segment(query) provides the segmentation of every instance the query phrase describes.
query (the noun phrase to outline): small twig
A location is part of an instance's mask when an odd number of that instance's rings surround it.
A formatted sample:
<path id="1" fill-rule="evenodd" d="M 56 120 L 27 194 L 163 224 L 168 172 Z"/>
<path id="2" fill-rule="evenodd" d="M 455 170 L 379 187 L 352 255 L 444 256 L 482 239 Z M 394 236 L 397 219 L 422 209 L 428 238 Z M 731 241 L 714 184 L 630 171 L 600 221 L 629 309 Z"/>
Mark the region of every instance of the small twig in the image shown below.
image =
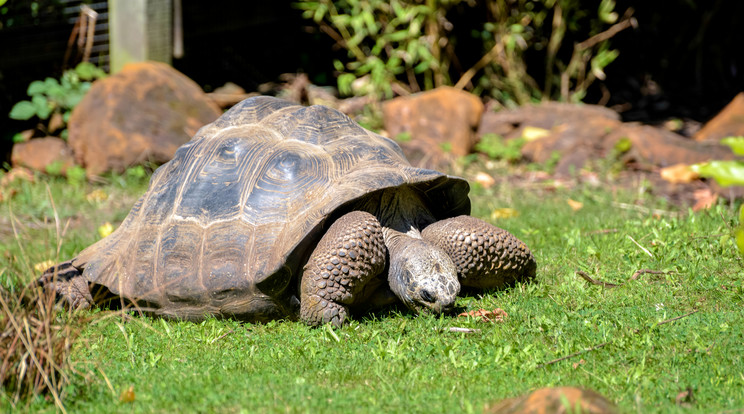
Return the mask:
<path id="1" fill-rule="evenodd" d="M 658 323 L 657 326 L 663 325 L 672 322 L 686 317 L 698 312 L 699 311 L 698 309 L 694 309 L 694 310 L 680 316 L 664 320 Z M 633 333 L 637 333 L 641 330 L 637 330 Z"/>
<path id="2" fill-rule="evenodd" d="M 592 284 L 601 286 L 607 288 L 613 288 L 623 286 L 626 282 L 620 284 L 616 284 L 595 279 L 590 276 L 585 272 L 581 270 L 574 272 L 579 276 L 588 282 Z M 633 273 L 629 280 L 637 280 L 641 275 L 646 274 L 654 274 L 658 275 L 663 274 L 668 274 L 673 272 L 657 271 L 658 270 L 643 269 L 639 269 Z"/>
<path id="3" fill-rule="evenodd" d="M 592 47 L 604 41 L 609 39 L 615 35 L 619 32 L 626 29 L 630 27 L 637 27 L 637 23 L 636 18 L 630 17 L 620 22 L 615 24 L 605 31 L 593 36 L 586 40 L 580 43 L 576 47 L 580 50 L 584 50 Z"/>
<path id="4" fill-rule="evenodd" d="M 626 236 L 641 249 L 648 255 L 652 258 L 654 258 L 653 254 L 648 250 L 642 246 L 634 239 L 629 235 Z"/>
<path id="5" fill-rule="evenodd" d="M 542 364 L 538 364 L 536 368 L 541 368 L 569 359 L 573 357 L 599 349 L 607 345 L 612 341 L 607 341 L 583 350 L 579 351 L 573 353 L 547 362 Z M 695 309 L 685 314 L 672 318 L 664 320 L 655 325 L 658 326 L 666 324 L 689 316 L 693 314 L 698 312 L 699 310 Z M 633 331 L 633 334 L 637 334 L 644 329 L 637 329 Z"/>
<path id="6" fill-rule="evenodd" d="M 481 57 L 481 59 L 477 62 L 469 69 L 464 73 L 455 85 L 454 88 L 459 89 L 463 89 L 471 80 L 475 75 L 475 74 L 492 61 L 498 54 L 503 52 L 503 45 L 501 42 L 497 42 L 492 48 L 491 50 Z"/>
<path id="7" fill-rule="evenodd" d="M 577 276 L 578 275 L 588 282 L 592 284 L 602 286 L 606 288 L 614 288 L 622 285 L 620 285 L 607 282 L 599 281 L 590 277 L 586 272 L 580 271 L 576 271 Z"/>
<path id="8" fill-rule="evenodd" d="M 231 330 L 230 330 L 228 331 L 222 335 L 210 341 L 210 345 L 215 343 L 215 342 L 224 338 L 235 331 Z"/>
<path id="9" fill-rule="evenodd" d="M 669 274 L 670 272 L 659 271 L 647 269 L 639 269 L 631 276 L 630 280 L 636 280 L 643 274 L 653 274 L 657 275 L 664 274 Z"/>
<path id="10" fill-rule="evenodd" d="M 480 329 L 476 329 L 459 327 L 450 327 L 447 329 L 451 332 L 462 333 L 480 333 L 481 331 Z"/>

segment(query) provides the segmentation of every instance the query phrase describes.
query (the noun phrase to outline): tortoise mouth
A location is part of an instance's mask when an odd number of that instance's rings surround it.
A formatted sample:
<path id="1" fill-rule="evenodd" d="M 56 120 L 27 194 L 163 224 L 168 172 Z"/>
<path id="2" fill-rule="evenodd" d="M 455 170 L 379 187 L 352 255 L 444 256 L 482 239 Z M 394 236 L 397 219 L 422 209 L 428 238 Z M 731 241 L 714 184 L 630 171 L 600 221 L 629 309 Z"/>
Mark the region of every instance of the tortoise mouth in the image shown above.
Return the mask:
<path id="1" fill-rule="evenodd" d="M 421 289 L 415 297 L 414 295 L 412 303 L 414 310 L 420 313 L 440 314 L 451 312 L 455 307 L 456 295 L 451 295 L 441 290 L 438 294 L 430 289 Z"/>

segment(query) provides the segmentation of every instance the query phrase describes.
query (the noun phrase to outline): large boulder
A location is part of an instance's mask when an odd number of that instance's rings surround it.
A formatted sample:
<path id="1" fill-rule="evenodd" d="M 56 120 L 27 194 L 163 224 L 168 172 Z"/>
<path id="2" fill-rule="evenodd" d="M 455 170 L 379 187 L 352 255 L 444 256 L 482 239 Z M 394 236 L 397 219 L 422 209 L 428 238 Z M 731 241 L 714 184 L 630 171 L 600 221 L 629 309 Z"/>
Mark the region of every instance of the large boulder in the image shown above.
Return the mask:
<path id="1" fill-rule="evenodd" d="M 435 166 L 445 163 L 450 156 L 463 156 L 471 152 L 476 140 L 476 133 L 484 108 L 479 98 L 467 92 L 450 87 L 440 87 L 433 90 L 417 94 L 397 98 L 384 102 L 382 107 L 385 129 L 392 138 L 400 137 L 404 133 L 409 135 L 410 139 L 400 144 L 414 165 L 423 166 Z"/>
<path id="2" fill-rule="evenodd" d="M 221 113 L 220 109 L 212 102 L 195 82 L 166 64 L 155 62 L 127 64 L 119 73 L 95 82 L 84 98 L 74 109 L 69 120 L 69 144 L 78 163 L 84 166 L 90 177 L 108 171 L 120 172 L 128 167 L 146 161 L 162 163 L 171 159 L 177 148 L 188 141 L 200 127 L 215 120 Z"/>
<path id="3" fill-rule="evenodd" d="M 575 412 L 594 414 L 612 414 L 620 412 L 616 406 L 604 396 L 590 389 L 563 386 L 565 387 L 549 387 L 538 389 L 526 395 L 505 400 L 485 409 L 484 414 L 529 414 Z"/>
<path id="4" fill-rule="evenodd" d="M 57 137 L 50 137 L 37 138 L 24 142 L 17 143 L 13 146 L 11 156 L 11 164 L 15 167 L 24 167 L 43 172 L 47 172 L 47 167 L 54 165 L 55 169 L 59 168 L 59 172 L 64 173 L 67 169 L 75 164 L 72 153 L 65 141 Z"/>
<path id="5" fill-rule="evenodd" d="M 744 92 L 740 92 L 725 108 L 709 121 L 694 135 L 694 139 L 699 141 L 714 140 L 718 140 L 730 136 L 744 136 Z"/>
<path id="6" fill-rule="evenodd" d="M 557 152 L 560 156 L 555 169 L 557 174 L 566 175 L 583 167 L 590 161 L 602 159 L 617 153 L 618 143 L 622 140 L 627 140 L 628 151 L 621 156 L 623 160 L 645 170 L 650 171 L 677 164 L 689 164 L 718 159 L 730 159 L 734 156 L 727 147 L 713 143 L 700 143 L 664 129 L 635 123 L 623 123 L 616 112 L 600 106 L 548 102 L 537 105 L 485 113 L 479 131 L 480 136 L 490 133 L 496 133 L 510 139 L 532 134 L 534 138 L 528 140 L 522 148 L 523 155 L 532 162 L 545 163 Z M 539 136 L 535 136 L 535 129 L 541 130 Z"/>

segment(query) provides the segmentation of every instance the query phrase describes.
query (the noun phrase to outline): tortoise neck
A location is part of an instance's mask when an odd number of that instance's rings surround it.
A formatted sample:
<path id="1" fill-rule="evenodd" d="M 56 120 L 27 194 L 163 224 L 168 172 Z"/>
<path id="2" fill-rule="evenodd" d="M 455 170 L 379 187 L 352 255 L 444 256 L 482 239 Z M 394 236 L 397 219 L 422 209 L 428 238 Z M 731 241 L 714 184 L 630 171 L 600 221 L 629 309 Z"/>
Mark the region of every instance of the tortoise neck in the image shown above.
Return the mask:
<path id="1" fill-rule="evenodd" d="M 416 190 L 408 186 L 404 186 L 395 188 L 383 190 L 380 194 L 379 199 L 373 201 L 374 205 L 368 211 L 375 215 L 382 226 L 386 241 L 397 233 L 402 233 L 414 238 L 421 238 L 420 230 L 435 221 L 434 217 L 424 203 Z"/>

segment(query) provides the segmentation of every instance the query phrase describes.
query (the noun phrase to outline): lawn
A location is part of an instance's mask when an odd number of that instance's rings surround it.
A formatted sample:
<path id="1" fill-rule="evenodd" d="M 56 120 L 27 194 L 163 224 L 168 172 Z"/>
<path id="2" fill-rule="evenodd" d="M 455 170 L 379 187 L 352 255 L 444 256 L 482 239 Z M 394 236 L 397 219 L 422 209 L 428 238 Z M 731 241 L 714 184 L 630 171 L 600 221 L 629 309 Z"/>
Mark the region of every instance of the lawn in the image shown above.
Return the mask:
<path id="1" fill-rule="evenodd" d="M 67 412 L 440 412 L 481 412 L 485 405 L 545 386 L 572 385 L 595 389 L 618 405 L 622 412 L 723 412 L 744 409 L 744 290 L 742 264 L 731 235 L 738 207 L 722 202 L 710 209 L 694 213 L 651 196 L 643 181 L 631 189 L 613 186 L 500 179 L 490 188 L 473 185 L 473 214 L 510 231 L 531 246 L 538 263 L 536 282 L 458 300 L 460 311 L 503 309 L 509 316 L 502 322 L 485 322 L 475 317 L 415 315 L 399 308 L 356 318 L 342 328 L 310 328 L 298 322 L 276 321 L 261 326 L 213 319 L 200 323 L 171 321 L 97 310 L 85 311 L 71 319 L 82 323 L 67 369 L 70 380 L 62 395 Z M 4 185 L 0 213 L 0 285 L 14 293 L 38 274 L 34 266 L 49 260 L 67 259 L 101 237 L 98 229 L 108 222 L 116 228 L 147 184 L 147 175 L 139 169 L 95 184 L 39 176 Z M 0 409 L 24 412 L 55 411 L 54 401 L 48 395 L 12 403 L 12 389 L 0 391 Z M 483 165 L 469 165 L 461 174 L 471 178 Z"/>

